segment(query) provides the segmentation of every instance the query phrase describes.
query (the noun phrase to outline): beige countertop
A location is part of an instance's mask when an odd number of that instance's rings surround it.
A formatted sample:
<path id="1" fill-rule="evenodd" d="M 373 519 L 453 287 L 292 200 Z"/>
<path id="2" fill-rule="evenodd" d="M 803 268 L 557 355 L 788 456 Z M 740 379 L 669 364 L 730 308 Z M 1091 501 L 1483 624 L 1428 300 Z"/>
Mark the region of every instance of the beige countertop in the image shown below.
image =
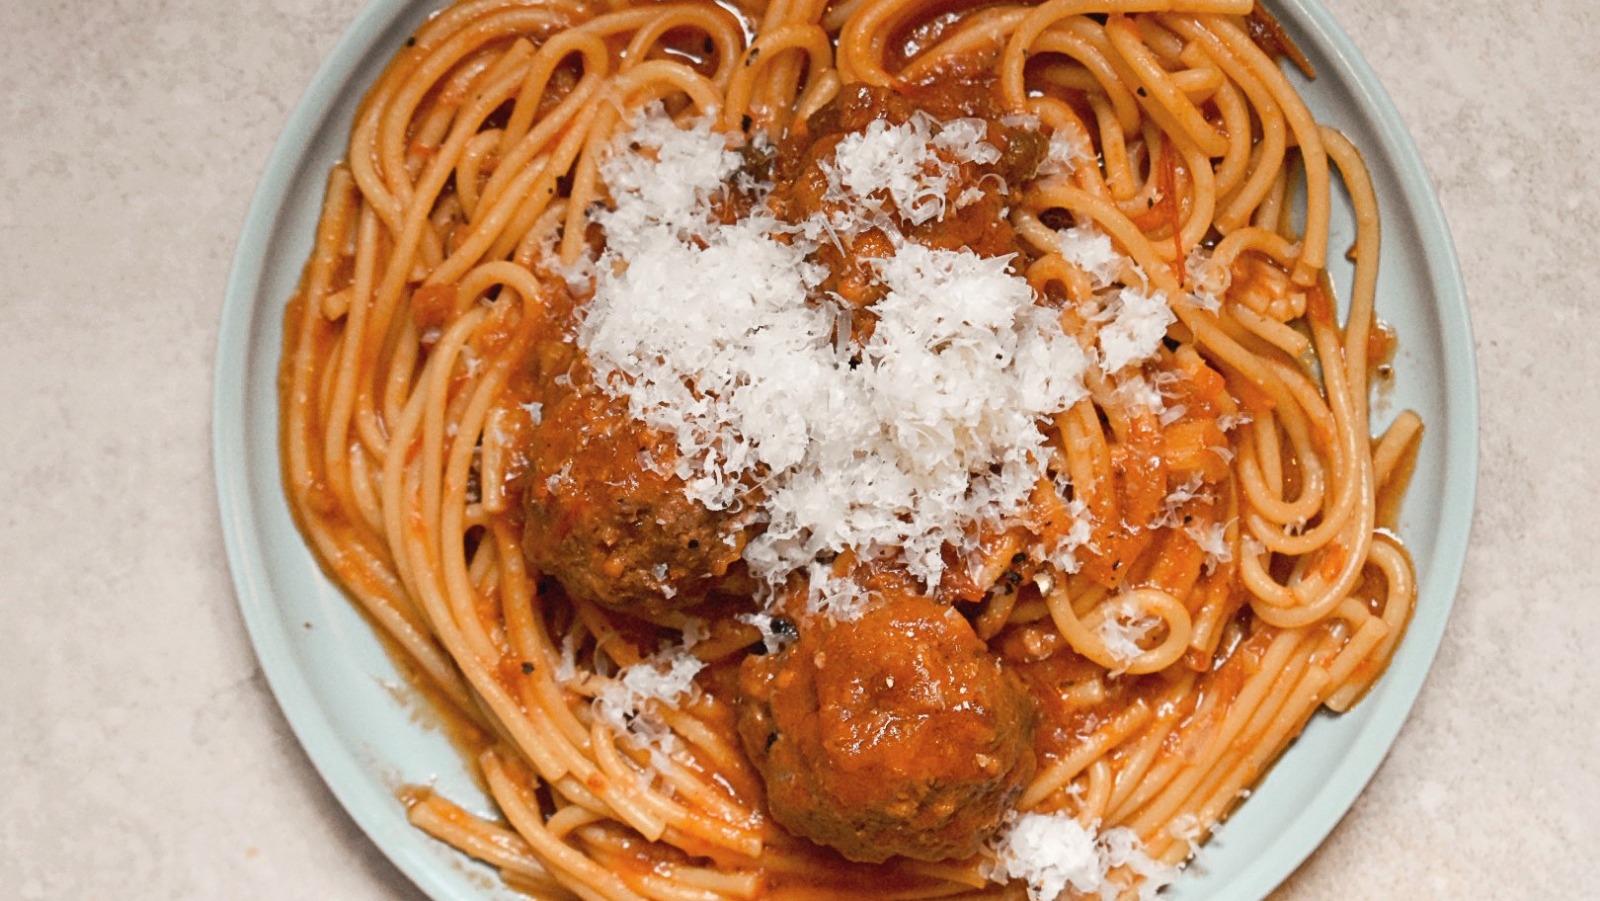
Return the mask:
<path id="1" fill-rule="evenodd" d="M 0 897 L 30 899 L 421 899 L 355 826 L 312 770 L 266 686 L 237 608 L 224 556 L 209 448 L 213 360 L 225 277 L 248 200 L 289 112 L 360 0 L 272 0 L 257 3 L 6 0 L 0 8 L 0 321 L 0 497 Z M 1600 7 L 1583 0 L 1510 4 L 1471 0 L 1333 0 L 1328 4 L 1386 83 L 1438 187 L 1465 270 L 1482 378 L 1481 474 L 1473 541 L 1454 616 L 1420 700 L 1382 768 L 1328 841 L 1275 897 L 1284 899 L 1600 897 L 1593 875 L 1600 817 L 1600 677 L 1591 642 L 1600 631 L 1600 359 L 1586 331 L 1600 326 L 1595 274 L 1600 251 Z"/>

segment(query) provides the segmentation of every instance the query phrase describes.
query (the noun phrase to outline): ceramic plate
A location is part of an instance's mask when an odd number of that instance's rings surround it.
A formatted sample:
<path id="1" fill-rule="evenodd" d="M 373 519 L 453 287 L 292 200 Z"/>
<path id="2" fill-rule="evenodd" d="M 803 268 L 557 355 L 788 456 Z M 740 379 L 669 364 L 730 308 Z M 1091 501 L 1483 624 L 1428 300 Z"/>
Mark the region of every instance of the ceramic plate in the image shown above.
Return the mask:
<path id="1" fill-rule="evenodd" d="M 214 452 L 224 532 L 238 599 L 260 661 L 284 713 L 317 769 L 349 813 L 405 874 L 435 900 L 513 898 L 490 871 L 409 826 L 395 790 L 406 783 L 433 783 L 445 796 L 487 814 L 492 809 L 421 702 L 409 691 L 367 624 L 318 568 L 293 525 L 279 483 L 276 380 L 283 310 L 310 247 L 326 173 L 343 152 L 353 111 L 362 93 L 435 3 L 385 1 L 367 5 L 327 58 L 289 121 L 270 158 L 239 239 L 222 315 L 214 400 Z M 1383 242 L 1379 313 L 1401 336 L 1393 389 L 1381 393 L 1374 409 L 1380 423 L 1401 409 L 1416 409 L 1428 425 L 1399 528 L 1416 562 L 1421 593 L 1415 618 L 1387 674 L 1360 705 L 1342 717 L 1320 714 L 1210 843 L 1169 897 L 1175 901 L 1209 898 L 1261 899 L 1326 837 L 1375 771 L 1408 714 L 1435 654 L 1456 590 L 1468 539 L 1476 471 L 1477 405 L 1473 348 L 1462 284 L 1443 214 L 1412 142 L 1375 75 L 1324 8 L 1307 0 L 1281 0 L 1271 6 L 1320 74 L 1302 89 L 1317 119 L 1345 131 L 1365 153 L 1382 202 Z M 1354 231 L 1346 209 L 1339 209 L 1329 246 L 1346 247 Z"/>

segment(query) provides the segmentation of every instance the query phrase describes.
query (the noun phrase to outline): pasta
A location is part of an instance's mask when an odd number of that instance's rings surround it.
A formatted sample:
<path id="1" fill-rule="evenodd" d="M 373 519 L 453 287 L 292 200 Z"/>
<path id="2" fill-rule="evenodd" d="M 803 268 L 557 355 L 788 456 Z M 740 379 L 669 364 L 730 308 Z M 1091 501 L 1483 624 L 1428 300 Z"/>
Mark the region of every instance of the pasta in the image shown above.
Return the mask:
<path id="1" fill-rule="evenodd" d="M 1374 313 L 1379 227 L 1376 199 L 1356 147 L 1312 118 L 1277 61 L 1298 52 L 1249 0 L 1055 0 L 977 5 L 916 0 L 619 2 L 459 0 L 424 23 L 364 96 L 344 160 L 331 172 L 314 246 L 286 315 L 280 382 L 284 488 L 308 545 L 443 706 L 469 727 L 468 755 L 502 816 L 484 821 L 425 788 L 403 796 L 415 826 L 498 869 L 506 884 L 540 898 L 637 899 L 927 897 L 1147 897 L 1165 884 L 1319 709 L 1347 710 L 1382 674 L 1416 599 L 1412 565 L 1384 515 L 1423 428 L 1409 412 L 1370 437 L 1370 383 L 1390 344 Z M 1358 227 L 1344 323 L 1325 267 L 1335 179 L 1348 191 Z"/>

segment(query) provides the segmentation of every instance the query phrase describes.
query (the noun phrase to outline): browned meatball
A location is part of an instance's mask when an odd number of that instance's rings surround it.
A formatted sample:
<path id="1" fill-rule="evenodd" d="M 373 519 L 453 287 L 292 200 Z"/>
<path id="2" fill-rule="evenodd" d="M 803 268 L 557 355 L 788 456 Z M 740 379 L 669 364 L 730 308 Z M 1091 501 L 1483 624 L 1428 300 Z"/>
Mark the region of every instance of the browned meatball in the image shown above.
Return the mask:
<path id="1" fill-rule="evenodd" d="M 852 861 L 880 862 L 896 854 L 927 861 L 973 855 L 994 831 L 1036 768 L 1033 744 L 1037 713 L 1032 699 L 952 607 L 905 589 L 878 592 L 861 618 L 852 622 L 821 619 L 801 624 L 798 640 L 778 654 L 748 657 L 741 671 L 740 736 L 765 781 L 770 815 L 790 831 L 833 848 Z"/>
<path id="2" fill-rule="evenodd" d="M 541 385 L 541 420 L 528 449 L 528 468 L 523 482 L 524 554 L 531 566 L 557 579 L 570 594 L 615 608 L 655 613 L 696 603 L 721 584 L 742 553 L 745 537 L 740 520 L 687 498 L 683 480 L 661 473 L 649 461 L 664 461 L 670 469 L 676 451 L 670 437 L 630 417 L 625 400 L 610 397 L 593 384 L 581 360 L 562 375 Z"/>

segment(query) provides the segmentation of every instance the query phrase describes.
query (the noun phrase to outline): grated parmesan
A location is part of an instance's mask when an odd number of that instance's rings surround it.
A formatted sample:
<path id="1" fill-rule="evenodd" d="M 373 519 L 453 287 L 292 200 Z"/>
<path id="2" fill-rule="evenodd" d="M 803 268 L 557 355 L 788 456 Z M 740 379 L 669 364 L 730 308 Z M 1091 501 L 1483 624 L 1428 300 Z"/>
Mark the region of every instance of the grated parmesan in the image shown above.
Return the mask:
<path id="1" fill-rule="evenodd" d="M 1135 877 L 1138 898 L 1149 899 L 1175 879 L 1179 868 L 1163 866 L 1146 855 L 1136 834 L 1131 829 L 1119 827 L 1100 833 L 1084 827 L 1067 814 L 1026 813 L 1015 816 L 1001 833 L 993 849 L 996 858 L 990 876 L 995 881 L 1022 880 L 1026 885 L 1030 901 L 1055 901 L 1060 898 L 1098 895 L 1105 901 L 1121 898 L 1129 880 L 1112 875 L 1120 869 Z"/>
<path id="2" fill-rule="evenodd" d="M 694 678 L 704 666 L 704 662 L 689 653 L 685 647 L 679 646 L 658 653 L 636 664 L 623 668 L 601 686 L 594 702 L 594 712 L 620 735 L 631 735 L 649 742 L 666 734 L 666 728 L 649 715 L 649 706 L 656 702 L 673 708 L 695 691 Z"/>
<path id="3" fill-rule="evenodd" d="M 986 125 L 982 119 L 958 119 L 941 122 L 918 110 L 904 124 L 896 125 L 877 119 L 862 131 L 846 135 L 838 142 L 833 159 L 821 168 L 829 183 L 824 199 L 884 218 L 890 214 L 883 201 L 891 201 L 901 217 L 915 226 L 944 216 L 951 183 L 958 177 L 962 161 L 985 165 L 999 160 L 999 150 L 985 141 Z M 855 231 L 848 223 L 836 222 L 832 225 Z M 964 205 L 959 197 L 956 206 Z"/>
<path id="4" fill-rule="evenodd" d="M 845 309 L 835 299 L 814 297 L 825 272 L 805 258 L 816 249 L 814 223 L 791 229 L 761 209 L 732 224 L 715 220 L 711 206 L 737 170 L 738 156 L 704 125 L 681 129 L 658 110 L 646 113 L 600 168 L 615 205 L 595 216 L 607 237 L 578 336 L 604 389 L 628 399 L 631 414 L 674 435 L 689 495 L 713 509 L 729 509 L 758 482 L 764 527 L 744 550 L 751 571 L 772 587 L 828 555 L 851 549 L 866 555 L 899 553 L 911 573 L 932 587 L 943 575 L 943 545 L 1020 511 L 1042 473 L 1045 442 L 1038 423 L 1082 399 L 1089 356 L 1004 259 L 909 243 L 893 232 L 897 253 L 877 263 L 886 294 L 870 310 L 878 319 L 871 338 L 855 350 L 836 339 Z M 900 127 L 877 122 L 859 142 L 842 141 L 836 163 L 840 187 L 858 195 L 885 179 L 901 210 L 919 210 L 948 174 L 941 150 L 986 159 L 980 120 L 947 122 L 938 131 L 926 115 Z M 860 589 L 812 572 L 813 605 L 844 618 L 859 613 Z"/>
<path id="5" fill-rule="evenodd" d="M 1091 283 L 1096 288 L 1103 288 L 1116 281 L 1125 263 L 1132 265 L 1130 260 L 1115 250 L 1109 236 L 1090 225 L 1068 227 L 1057 234 L 1058 247 L 1064 259 L 1080 268 L 1091 277 Z"/>
<path id="6" fill-rule="evenodd" d="M 1114 392 L 1117 401 L 1127 408 L 1148 410 L 1160 416 L 1165 412 L 1165 399 L 1158 384 L 1153 380 L 1133 370 L 1124 373 Z"/>
<path id="7" fill-rule="evenodd" d="M 1198 523 L 1192 523 L 1185 527 L 1185 531 L 1205 555 L 1204 566 L 1206 574 L 1214 572 L 1217 566 L 1232 561 L 1232 552 L 1226 536 L 1227 523 L 1214 523 L 1204 526 Z"/>
<path id="8" fill-rule="evenodd" d="M 1079 146 L 1060 130 L 1055 130 L 1049 137 L 1044 158 L 1038 166 L 1036 176 L 1043 177 L 1073 174 L 1079 166 L 1089 161 L 1089 157 L 1080 151 Z"/>
<path id="9" fill-rule="evenodd" d="M 1101 369 L 1109 375 L 1154 356 L 1159 348 L 1168 328 L 1176 319 L 1163 292 L 1148 294 L 1132 287 L 1125 287 L 1117 292 L 1102 314 L 1110 319 L 1100 330 L 1098 340 L 1102 354 Z"/>
<path id="10" fill-rule="evenodd" d="M 1199 307 L 1213 313 L 1219 312 L 1222 305 L 1221 297 L 1225 294 L 1231 284 L 1231 274 L 1227 268 L 1212 261 L 1211 252 L 1202 246 L 1196 246 L 1188 252 L 1185 262 L 1185 270 L 1189 275 L 1192 286 L 1191 297 Z"/>
<path id="11" fill-rule="evenodd" d="M 1062 498 L 1071 498 L 1064 503 L 1066 512 L 1070 518 L 1070 523 L 1066 530 L 1045 549 L 1044 559 L 1062 574 L 1078 573 L 1081 565 L 1076 555 L 1077 550 L 1090 544 L 1094 525 L 1086 503 L 1083 499 L 1073 496 L 1070 483 L 1065 476 L 1057 474 L 1055 481 L 1057 490 Z M 1048 595 L 1050 588 L 1040 584 L 1041 591 Z"/>
<path id="12" fill-rule="evenodd" d="M 1218 417 L 1217 422 L 1218 428 L 1225 432 L 1229 432 L 1238 427 L 1249 424 L 1252 420 L 1248 414 L 1244 413 L 1238 413 L 1234 414 L 1225 414 Z"/>
<path id="13" fill-rule="evenodd" d="M 1158 618 L 1147 616 L 1143 608 L 1134 603 L 1126 594 L 1113 600 L 1106 617 L 1097 628 L 1096 632 L 1110 654 L 1125 667 L 1143 654 L 1145 649 L 1138 643 L 1146 638 L 1160 622 Z"/>
<path id="14" fill-rule="evenodd" d="M 1205 489 L 1202 477 L 1198 474 L 1194 474 L 1183 483 L 1173 488 L 1164 499 L 1162 512 L 1153 522 L 1149 523 L 1149 528 L 1175 527 L 1180 524 L 1180 514 L 1182 506 L 1196 499 L 1211 499 L 1211 495 Z"/>

